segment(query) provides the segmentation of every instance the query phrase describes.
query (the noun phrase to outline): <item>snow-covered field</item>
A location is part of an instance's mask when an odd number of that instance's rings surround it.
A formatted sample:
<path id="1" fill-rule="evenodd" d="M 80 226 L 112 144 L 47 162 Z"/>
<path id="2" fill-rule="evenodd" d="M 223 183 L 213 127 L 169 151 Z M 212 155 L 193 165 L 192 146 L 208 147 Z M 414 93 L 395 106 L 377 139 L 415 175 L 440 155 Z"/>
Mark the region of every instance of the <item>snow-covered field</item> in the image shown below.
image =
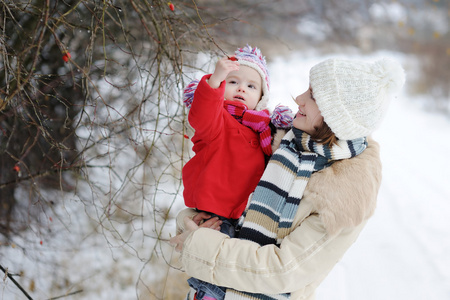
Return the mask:
<path id="1" fill-rule="evenodd" d="M 384 176 L 377 210 L 358 240 L 319 288 L 317 300 L 441 300 L 450 299 L 450 186 L 450 118 L 439 113 L 427 111 L 425 104 L 427 99 L 412 98 L 404 92 L 391 105 L 390 110 L 380 129 L 373 136 L 381 145 Z M 62 228 L 51 241 L 46 241 L 41 245 L 39 239 L 23 241 L 17 247 L 2 248 L 1 264 L 15 271 L 26 270 L 22 277 L 14 277 L 29 291 L 34 278 L 34 299 L 46 299 L 56 295 L 46 289 L 63 277 L 73 283 L 72 292 L 82 289 L 81 293 L 69 296 L 65 299 L 136 299 L 136 279 L 141 271 L 146 277 L 141 275 L 141 279 L 149 278 L 152 273 L 142 260 L 135 257 L 130 249 L 122 250 L 107 243 L 102 233 L 96 233 L 85 214 L 85 206 L 75 201 L 67 201 L 62 209 L 65 216 L 72 219 L 70 228 Z M 294 103 L 288 99 L 305 91 L 308 86 L 308 75 L 310 67 L 325 58 L 312 53 L 295 53 L 290 56 L 274 59 L 269 65 L 272 81 L 272 106 L 280 102 L 295 108 Z M 0 283 L 0 299 L 26 299 L 24 295 L 16 289 L 10 279 L 3 279 Z M 386 55 L 393 56 L 403 63 L 407 73 L 412 71 L 410 58 L 394 53 L 378 53 L 368 56 L 349 54 L 345 56 L 371 60 Z M 55 263 L 62 269 L 46 268 L 46 263 Z M 26 250 L 29 258 L 25 258 L 21 247 Z"/>

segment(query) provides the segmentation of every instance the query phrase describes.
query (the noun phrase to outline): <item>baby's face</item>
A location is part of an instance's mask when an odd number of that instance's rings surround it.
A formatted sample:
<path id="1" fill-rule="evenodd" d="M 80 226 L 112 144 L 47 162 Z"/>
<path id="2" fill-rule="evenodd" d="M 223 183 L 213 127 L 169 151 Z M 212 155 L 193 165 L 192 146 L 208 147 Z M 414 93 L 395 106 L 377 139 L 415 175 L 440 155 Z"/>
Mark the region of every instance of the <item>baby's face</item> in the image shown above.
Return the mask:
<path id="1" fill-rule="evenodd" d="M 254 69 L 247 66 L 240 66 L 238 71 L 234 71 L 229 74 L 226 79 L 225 95 L 225 99 L 233 101 L 239 101 L 245 104 L 251 110 L 255 109 L 258 103 L 262 96 L 262 81 L 261 77 L 258 72 Z"/>

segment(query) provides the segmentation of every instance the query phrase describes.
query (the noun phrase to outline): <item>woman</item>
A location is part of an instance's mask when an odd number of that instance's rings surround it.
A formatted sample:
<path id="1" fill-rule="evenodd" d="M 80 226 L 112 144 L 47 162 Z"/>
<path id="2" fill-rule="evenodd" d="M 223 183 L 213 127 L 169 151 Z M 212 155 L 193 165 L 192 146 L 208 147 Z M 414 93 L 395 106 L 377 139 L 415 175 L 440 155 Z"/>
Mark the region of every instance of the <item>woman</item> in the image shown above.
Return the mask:
<path id="1" fill-rule="evenodd" d="M 238 239 L 229 237 L 214 230 L 220 226 L 220 221 L 210 220 L 199 228 L 200 221 L 206 216 L 187 210 L 178 216 L 178 225 L 184 219 L 186 225 L 183 233 L 171 239 L 171 243 L 180 251 L 182 264 L 188 275 L 227 288 L 225 299 L 313 299 L 316 288 L 353 243 L 374 211 L 377 195 L 381 180 L 381 167 L 378 144 L 367 137 L 376 129 L 385 114 L 390 94 L 398 91 L 404 83 L 404 71 L 398 63 L 385 59 L 372 63 L 335 59 L 329 59 L 313 67 L 310 72 L 310 89 L 296 98 L 299 109 L 293 124 L 293 129 L 286 134 L 271 159 L 251 199 Z M 189 297 L 193 298 L 195 293 L 191 291 Z"/>

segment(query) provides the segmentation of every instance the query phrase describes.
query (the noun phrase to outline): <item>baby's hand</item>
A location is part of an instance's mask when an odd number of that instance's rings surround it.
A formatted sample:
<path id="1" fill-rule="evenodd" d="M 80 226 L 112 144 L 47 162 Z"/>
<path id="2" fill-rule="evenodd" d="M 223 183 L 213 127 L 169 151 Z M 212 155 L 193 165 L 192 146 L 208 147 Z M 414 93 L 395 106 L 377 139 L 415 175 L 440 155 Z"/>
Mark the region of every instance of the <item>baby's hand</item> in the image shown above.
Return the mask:
<path id="1" fill-rule="evenodd" d="M 221 82 L 224 81 L 230 72 L 239 70 L 239 64 L 237 61 L 229 59 L 228 57 L 223 57 L 217 62 L 216 67 L 214 72 L 211 76 L 208 82 L 211 87 L 213 88 L 217 88 L 219 87 Z"/>
<path id="2" fill-rule="evenodd" d="M 200 227 L 210 228 L 216 230 L 220 230 L 220 226 L 223 222 L 217 217 L 213 217 L 212 219 L 211 215 L 205 212 L 199 212 L 197 215 L 193 216 L 192 220 L 193 220 L 196 225 Z"/>

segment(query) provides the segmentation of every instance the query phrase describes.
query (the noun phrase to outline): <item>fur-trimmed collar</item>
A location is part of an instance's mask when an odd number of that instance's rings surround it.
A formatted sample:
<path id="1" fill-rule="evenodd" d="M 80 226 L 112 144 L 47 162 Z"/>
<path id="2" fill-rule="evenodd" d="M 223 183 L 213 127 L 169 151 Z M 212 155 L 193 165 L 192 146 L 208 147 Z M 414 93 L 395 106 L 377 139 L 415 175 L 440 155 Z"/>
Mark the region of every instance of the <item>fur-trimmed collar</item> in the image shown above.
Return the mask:
<path id="1" fill-rule="evenodd" d="M 376 201 L 381 181 L 381 163 L 379 155 L 379 144 L 369 137 L 368 142 L 369 146 L 363 153 L 353 158 L 336 162 L 331 166 L 319 172 L 313 174 L 308 183 L 304 196 L 309 198 L 313 206 L 321 218 L 328 233 L 335 234 L 344 228 L 356 226 L 368 218 L 373 215 L 376 205 Z"/>

